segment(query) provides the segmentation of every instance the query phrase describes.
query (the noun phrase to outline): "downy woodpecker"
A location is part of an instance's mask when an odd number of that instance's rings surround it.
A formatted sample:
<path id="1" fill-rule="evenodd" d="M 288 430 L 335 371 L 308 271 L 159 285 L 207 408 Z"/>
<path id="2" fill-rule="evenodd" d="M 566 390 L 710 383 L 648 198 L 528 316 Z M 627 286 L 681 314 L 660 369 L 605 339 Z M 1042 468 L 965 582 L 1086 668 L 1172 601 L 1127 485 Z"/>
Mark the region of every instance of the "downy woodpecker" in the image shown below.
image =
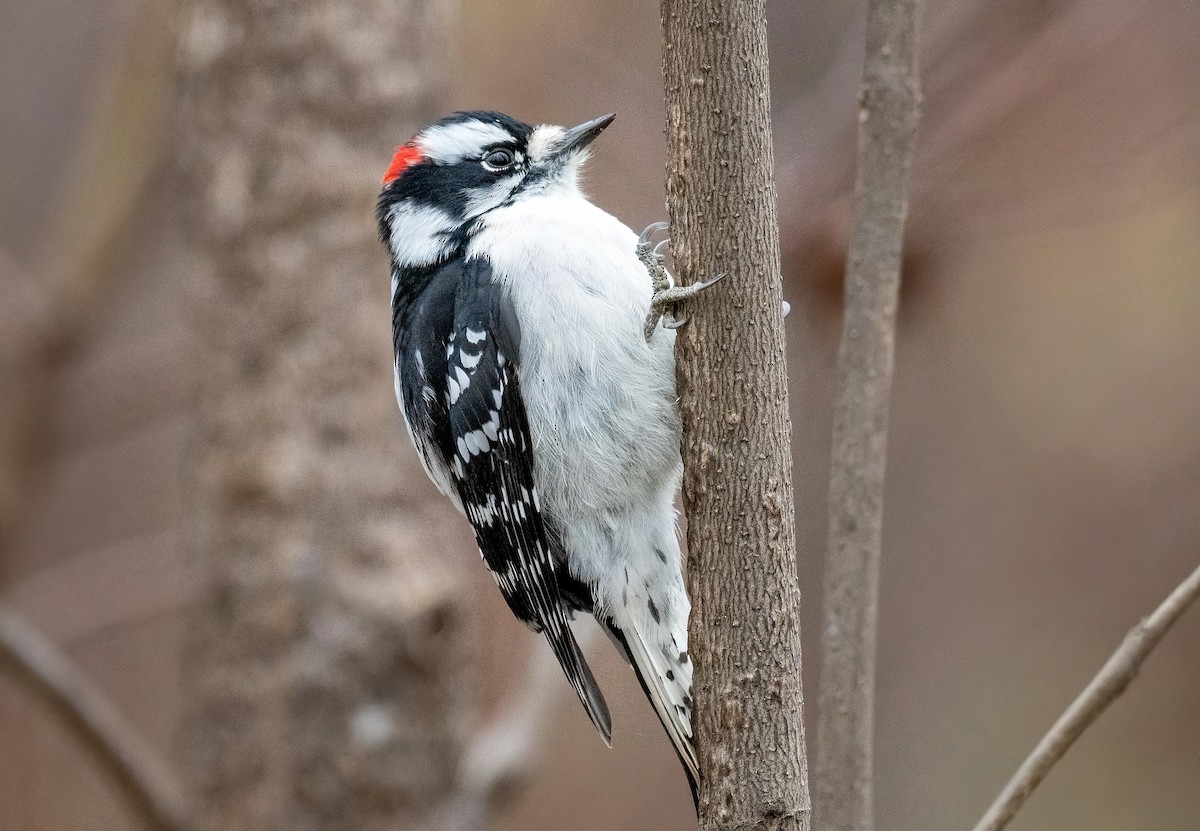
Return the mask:
<path id="1" fill-rule="evenodd" d="M 659 324 L 648 267 L 654 265 L 658 250 L 581 194 L 578 178 L 589 144 L 615 118 L 611 114 L 571 128 L 526 125 L 498 112 L 457 112 L 425 128 L 396 151 L 384 177 L 377 213 L 381 238 L 390 255 L 396 393 L 413 442 L 433 483 L 469 518 L 482 554 L 514 616 L 545 637 L 606 745 L 612 740 L 609 710 L 567 622 L 577 612 L 591 613 L 628 659 L 685 767 L 694 797 L 698 773 L 691 728 L 691 666 L 686 645 L 690 606 L 682 574 L 674 500 L 681 476 L 680 441 L 671 322 Z M 657 293 L 658 301 L 679 300 L 688 290 L 668 288 Z"/>

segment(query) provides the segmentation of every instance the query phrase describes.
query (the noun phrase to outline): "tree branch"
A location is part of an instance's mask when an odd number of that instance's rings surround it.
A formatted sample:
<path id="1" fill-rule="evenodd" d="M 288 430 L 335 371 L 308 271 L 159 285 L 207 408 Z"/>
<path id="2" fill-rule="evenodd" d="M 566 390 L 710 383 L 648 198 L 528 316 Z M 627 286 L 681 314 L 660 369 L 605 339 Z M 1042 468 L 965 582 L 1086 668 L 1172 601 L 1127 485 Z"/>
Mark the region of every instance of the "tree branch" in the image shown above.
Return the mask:
<path id="1" fill-rule="evenodd" d="M 169 778 L 164 764 L 136 735 L 121 716 L 95 688 L 73 668 L 68 659 L 54 646 L 11 613 L 0 608 L 0 668 L 8 669 L 87 749 L 124 795 L 137 816 L 153 831 L 193 831 L 194 826 L 183 804 L 178 786 Z"/>
<path id="2" fill-rule="evenodd" d="M 918 0 L 871 0 L 868 11 L 866 60 L 862 84 L 854 222 L 850 243 L 834 418 L 824 616 L 816 772 L 817 801 L 821 827 L 838 831 L 868 831 L 873 827 L 872 794 L 874 687 L 879 568 L 889 399 L 894 355 L 895 322 L 908 187 L 920 104 L 917 58 Z"/>
<path id="3" fill-rule="evenodd" d="M 1200 567 L 1187 577 L 1150 616 L 1131 629 L 1120 646 L 1079 696 L 1053 726 L 1023 763 L 976 826 L 974 831 L 1000 831 L 1010 822 L 1029 796 L 1077 739 L 1129 685 L 1146 659 L 1167 632 L 1190 605 L 1200 597 Z"/>
<path id="4" fill-rule="evenodd" d="M 727 273 L 726 278 L 686 307 L 690 321 L 677 336 L 677 373 L 683 423 L 684 502 L 688 519 L 688 567 L 693 605 L 689 642 L 694 663 L 694 725 L 700 770 L 699 826 L 702 831 L 802 831 L 810 826 L 800 667 L 799 591 L 795 573 L 795 538 L 785 348 L 781 311 L 782 291 L 771 134 L 764 0 L 664 0 L 661 4 L 668 141 L 667 189 L 674 263 L 684 285 Z"/>

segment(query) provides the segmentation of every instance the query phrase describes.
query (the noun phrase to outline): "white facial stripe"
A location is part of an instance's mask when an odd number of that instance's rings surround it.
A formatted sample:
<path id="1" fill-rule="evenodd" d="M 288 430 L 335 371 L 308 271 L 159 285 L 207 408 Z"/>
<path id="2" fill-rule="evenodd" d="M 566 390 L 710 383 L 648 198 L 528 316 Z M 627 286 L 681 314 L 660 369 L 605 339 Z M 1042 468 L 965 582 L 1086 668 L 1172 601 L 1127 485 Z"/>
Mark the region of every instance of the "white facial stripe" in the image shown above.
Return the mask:
<path id="1" fill-rule="evenodd" d="M 448 253 L 451 243 L 448 235 L 455 229 L 455 222 L 443 211 L 432 206 L 416 205 L 403 200 L 392 207 L 390 219 L 392 252 L 398 266 L 405 267 L 433 263 Z"/>
<path id="2" fill-rule="evenodd" d="M 540 125 L 533 130 L 528 143 L 528 150 L 531 162 L 537 163 L 545 160 L 560 142 L 565 132 L 564 128 L 554 125 Z"/>
<path id="3" fill-rule="evenodd" d="M 439 164 L 455 164 L 465 159 L 480 155 L 484 147 L 498 143 L 510 142 L 514 139 L 508 132 L 499 126 L 478 121 L 470 121 L 461 123 L 434 126 L 426 129 L 416 139 L 416 143 L 426 157 Z"/>

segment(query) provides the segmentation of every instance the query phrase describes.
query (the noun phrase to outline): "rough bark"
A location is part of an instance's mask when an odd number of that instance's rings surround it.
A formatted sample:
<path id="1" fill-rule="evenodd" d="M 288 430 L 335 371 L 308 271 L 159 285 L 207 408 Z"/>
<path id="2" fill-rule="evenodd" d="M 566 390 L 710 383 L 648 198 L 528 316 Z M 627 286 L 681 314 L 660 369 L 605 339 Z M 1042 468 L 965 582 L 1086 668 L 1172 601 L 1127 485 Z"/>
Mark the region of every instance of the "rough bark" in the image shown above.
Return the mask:
<path id="1" fill-rule="evenodd" d="M 818 819 L 821 827 L 837 831 L 868 831 L 873 827 L 872 786 L 876 635 L 888 411 L 894 353 L 895 324 L 909 180 L 920 102 L 917 52 L 918 0 L 871 0 L 868 9 L 866 57 L 860 103 L 858 159 L 835 402 L 829 508 L 829 544 L 825 575 L 819 715 L 815 771 Z"/>
<path id="2" fill-rule="evenodd" d="M 668 204 L 677 277 L 686 284 L 724 272 L 727 277 L 685 309 L 690 320 L 677 341 L 679 391 L 683 416 L 684 500 L 688 518 L 689 577 L 693 605 L 689 642 L 694 661 L 695 726 L 701 773 L 700 829 L 808 829 L 809 809 L 800 666 L 799 595 L 794 562 L 793 501 L 778 232 L 771 143 L 765 20 L 762 0 L 662 0 L 668 145 Z"/>
<path id="3" fill-rule="evenodd" d="M 202 0 L 190 4 L 182 33 L 181 68 L 186 107 L 177 150 L 188 168 L 198 227 L 199 266 L 196 357 L 203 369 L 192 541 L 213 586 L 196 609 L 186 668 L 190 715 L 183 739 L 205 827 L 226 831 L 428 828 L 453 787 L 464 738 L 467 616 L 454 551 L 468 539 L 439 529 L 453 511 L 428 485 L 404 436 L 392 392 L 386 260 L 375 237 L 373 210 L 380 174 L 393 147 L 433 117 L 444 73 L 449 4 L 444 0 Z"/>

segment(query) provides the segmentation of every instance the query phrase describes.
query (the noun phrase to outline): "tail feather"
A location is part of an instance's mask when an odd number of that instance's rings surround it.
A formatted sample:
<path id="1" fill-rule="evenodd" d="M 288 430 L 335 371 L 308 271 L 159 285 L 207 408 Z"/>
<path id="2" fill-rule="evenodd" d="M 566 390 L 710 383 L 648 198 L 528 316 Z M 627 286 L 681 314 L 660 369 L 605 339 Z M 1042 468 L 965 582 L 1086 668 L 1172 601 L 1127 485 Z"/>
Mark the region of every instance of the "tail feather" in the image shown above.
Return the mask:
<path id="1" fill-rule="evenodd" d="M 625 647 L 640 683 L 673 745 L 687 775 L 694 801 L 697 797 L 699 775 L 691 722 L 691 666 L 685 650 L 678 648 L 672 649 L 673 643 L 657 645 L 649 642 L 641 630 L 634 626 L 622 626 L 618 624 L 613 627 Z"/>
<path id="2" fill-rule="evenodd" d="M 612 732 L 611 716 L 603 695 L 569 626 L 562 620 L 558 626 L 552 625 L 544 627 L 544 633 L 564 673 L 576 692 L 586 712 L 607 746 L 611 748 Z"/>

